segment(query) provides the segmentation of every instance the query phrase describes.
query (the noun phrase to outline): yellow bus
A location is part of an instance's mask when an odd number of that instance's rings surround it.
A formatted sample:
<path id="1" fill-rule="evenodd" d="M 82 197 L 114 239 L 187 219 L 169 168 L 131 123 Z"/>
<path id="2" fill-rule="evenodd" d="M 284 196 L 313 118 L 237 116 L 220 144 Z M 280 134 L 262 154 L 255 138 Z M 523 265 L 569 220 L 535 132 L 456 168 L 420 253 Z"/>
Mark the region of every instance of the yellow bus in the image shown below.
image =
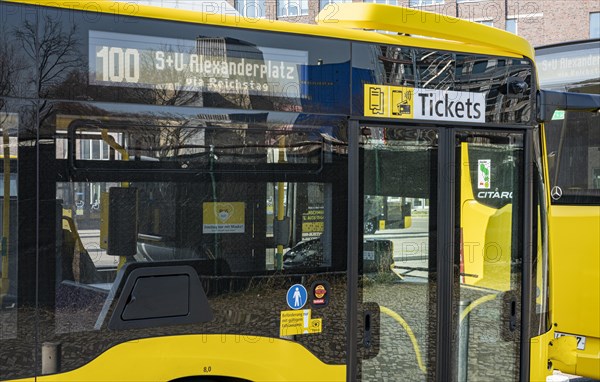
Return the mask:
<path id="1" fill-rule="evenodd" d="M 577 339 L 576 348 L 570 348 L 572 356 L 569 362 L 555 362 L 555 367 L 566 372 L 600 380 L 600 256 L 600 142 L 600 119 L 598 113 L 557 109 L 551 116 L 545 127 L 546 154 L 548 162 L 550 199 L 549 226 L 550 247 L 552 262 L 551 271 L 555 336 L 573 335 Z M 536 59 L 541 89 L 573 92 L 575 96 L 581 93 L 600 94 L 600 40 L 596 39 L 540 47 L 536 49 Z"/>
<path id="2" fill-rule="evenodd" d="M 339 4 L 322 10 L 316 26 L 246 18 L 237 15 L 200 13 L 109 1 L 80 2 L 0 1 L 0 115 L 12 115 L 10 124 L 0 121 L 3 135 L 16 141 L 16 175 L 15 244 L 3 261 L 0 318 L 0 379 L 39 381 L 171 381 L 184 382 L 466 380 L 543 381 L 552 371 L 553 347 L 569 340 L 555 340 L 549 308 L 546 191 L 539 122 L 556 103 L 537 88 L 533 49 L 523 38 L 482 25 L 413 9 L 375 4 Z M 365 230 L 374 200 L 398 206 L 401 223 Z M 464 251 L 466 246 L 485 249 L 482 261 Z M 411 214 L 403 210 L 412 200 L 425 207 Z M 477 233 L 471 233 L 475 224 L 486 225 Z"/>

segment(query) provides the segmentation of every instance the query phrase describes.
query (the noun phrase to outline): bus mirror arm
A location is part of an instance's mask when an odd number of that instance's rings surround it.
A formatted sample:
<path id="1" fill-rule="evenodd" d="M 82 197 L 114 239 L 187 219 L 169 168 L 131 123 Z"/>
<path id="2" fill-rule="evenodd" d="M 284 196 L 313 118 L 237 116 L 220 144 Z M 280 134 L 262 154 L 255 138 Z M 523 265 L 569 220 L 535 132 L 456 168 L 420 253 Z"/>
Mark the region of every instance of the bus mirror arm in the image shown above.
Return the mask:
<path id="1" fill-rule="evenodd" d="M 539 123 L 551 121 L 555 111 L 558 110 L 588 112 L 600 112 L 600 95 L 586 94 L 580 93 L 539 90 L 537 96 L 537 119 Z"/>

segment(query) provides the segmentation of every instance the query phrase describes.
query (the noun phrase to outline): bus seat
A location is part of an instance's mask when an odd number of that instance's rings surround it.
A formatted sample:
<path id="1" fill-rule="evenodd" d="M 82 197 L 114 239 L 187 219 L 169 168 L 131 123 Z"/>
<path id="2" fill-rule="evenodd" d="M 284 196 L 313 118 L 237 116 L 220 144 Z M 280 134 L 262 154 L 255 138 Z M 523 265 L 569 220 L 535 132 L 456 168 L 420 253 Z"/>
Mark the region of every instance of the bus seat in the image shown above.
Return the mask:
<path id="1" fill-rule="evenodd" d="M 70 229 L 62 229 L 62 257 L 61 264 L 63 280 L 69 280 L 86 284 L 98 283 L 102 280 L 88 252 L 83 245 L 77 233 L 71 218 L 63 216 L 63 220 L 68 221 Z"/>

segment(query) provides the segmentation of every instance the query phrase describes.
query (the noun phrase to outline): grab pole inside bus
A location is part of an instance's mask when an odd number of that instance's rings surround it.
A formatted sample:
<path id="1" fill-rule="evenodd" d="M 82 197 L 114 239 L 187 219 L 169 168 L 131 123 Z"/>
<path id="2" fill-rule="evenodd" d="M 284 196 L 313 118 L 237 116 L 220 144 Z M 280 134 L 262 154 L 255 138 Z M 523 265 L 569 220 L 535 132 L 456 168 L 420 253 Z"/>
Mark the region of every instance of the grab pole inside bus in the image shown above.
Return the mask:
<path id="1" fill-rule="evenodd" d="M 4 298 L 8 293 L 10 284 L 9 273 L 9 255 L 10 221 L 10 183 L 11 173 L 9 136 L 8 129 L 5 127 L 2 132 L 3 136 L 3 209 L 2 224 L 1 259 L 0 302 L 0 306 L 2 306 Z"/>

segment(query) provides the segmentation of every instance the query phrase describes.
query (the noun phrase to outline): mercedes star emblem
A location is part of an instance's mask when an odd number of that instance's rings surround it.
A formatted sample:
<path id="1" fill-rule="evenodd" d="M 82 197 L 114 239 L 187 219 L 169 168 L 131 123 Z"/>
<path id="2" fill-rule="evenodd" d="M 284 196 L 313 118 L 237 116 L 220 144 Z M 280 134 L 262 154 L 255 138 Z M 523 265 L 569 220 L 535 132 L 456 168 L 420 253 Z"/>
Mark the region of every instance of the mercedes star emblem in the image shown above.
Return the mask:
<path id="1" fill-rule="evenodd" d="M 553 200 L 557 200 L 560 199 L 563 193 L 561 188 L 557 186 L 554 186 L 551 191 L 551 196 Z"/>

